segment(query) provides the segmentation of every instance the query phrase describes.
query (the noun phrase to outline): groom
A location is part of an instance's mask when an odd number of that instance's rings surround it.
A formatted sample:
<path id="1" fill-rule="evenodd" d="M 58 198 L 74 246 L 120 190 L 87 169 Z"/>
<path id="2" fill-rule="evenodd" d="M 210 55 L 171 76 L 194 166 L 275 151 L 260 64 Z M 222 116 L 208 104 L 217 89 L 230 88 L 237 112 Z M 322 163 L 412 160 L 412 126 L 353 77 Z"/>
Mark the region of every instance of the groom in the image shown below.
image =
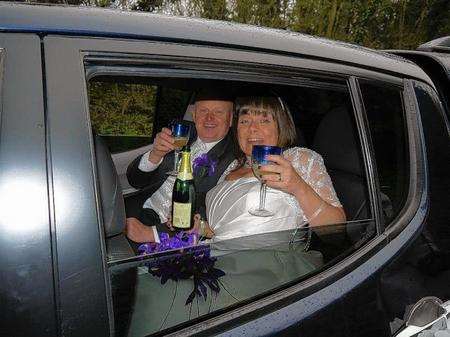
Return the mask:
<path id="1" fill-rule="evenodd" d="M 175 178 L 165 173 L 173 169 L 174 155 L 173 138 L 169 129 L 163 128 L 156 136 L 151 150 L 135 159 L 128 167 L 127 176 L 130 185 L 140 190 L 150 197 L 145 202 L 138 218 L 128 218 L 126 228 L 127 237 L 136 243 L 160 241 L 156 227 L 163 223 L 167 222 L 172 202 L 172 191 Z M 202 218 L 206 218 L 205 199 L 207 192 L 216 185 L 219 178 L 230 163 L 234 160 L 233 149 L 233 142 L 229 131 L 232 122 L 233 108 L 233 99 L 230 93 L 223 90 L 202 90 L 196 94 L 193 115 L 193 119 L 195 127 L 188 143 L 191 148 L 191 161 L 202 155 L 217 163 L 216 169 L 211 175 L 199 176 L 194 172 L 194 179 L 196 190 L 196 213 L 200 213 Z"/>

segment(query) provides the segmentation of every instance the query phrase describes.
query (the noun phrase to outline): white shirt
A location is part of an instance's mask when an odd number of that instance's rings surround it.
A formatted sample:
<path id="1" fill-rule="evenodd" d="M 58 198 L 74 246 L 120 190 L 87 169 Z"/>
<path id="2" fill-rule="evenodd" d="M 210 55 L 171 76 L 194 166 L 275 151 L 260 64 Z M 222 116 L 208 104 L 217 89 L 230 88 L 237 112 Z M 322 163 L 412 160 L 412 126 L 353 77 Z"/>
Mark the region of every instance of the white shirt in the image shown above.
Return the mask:
<path id="1" fill-rule="evenodd" d="M 176 177 L 167 175 L 167 178 L 157 191 L 156 191 L 144 202 L 143 208 L 149 208 L 154 210 L 159 216 L 162 223 L 167 222 L 167 217 L 170 211 L 172 202 L 172 193 L 174 184 Z M 207 143 L 203 142 L 200 138 L 198 138 L 191 146 L 191 162 L 201 155 L 208 152 L 221 140 L 215 142 Z M 156 164 L 150 162 L 149 159 L 150 150 L 143 155 L 138 166 L 139 169 L 144 172 L 150 172 L 156 169 L 162 161 Z M 159 242 L 159 238 L 155 227 L 153 225 L 153 230 L 156 242 Z"/>

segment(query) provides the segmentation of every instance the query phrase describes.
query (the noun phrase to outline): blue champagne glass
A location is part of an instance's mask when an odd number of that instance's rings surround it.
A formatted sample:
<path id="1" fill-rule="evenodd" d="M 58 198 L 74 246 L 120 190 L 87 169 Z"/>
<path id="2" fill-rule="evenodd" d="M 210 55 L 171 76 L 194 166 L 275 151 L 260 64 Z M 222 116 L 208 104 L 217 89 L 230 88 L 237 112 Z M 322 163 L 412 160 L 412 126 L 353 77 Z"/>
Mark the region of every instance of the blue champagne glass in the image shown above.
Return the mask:
<path id="1" fill-rule="evenodd" d="M 174 120 L 170 125 L 172 133 L 172 137 L 174 137 L 174 144 L 175 148 L 174 157 L 174 169 L 166 174 L 173 176 L 177 176 L 178 174 L 179 155 L 181 148 L 187 144 L 189 139 L 190 129 L 190 125 L 184 121 Z"/>
<path id="2" fill-rule="evenodd" d="M 253 174 L 257 177 L 261 184 L 260 191 L 260 201 L 258 209 L 250 209 L 249 213 L 255 216 L 266 217 L 275 215 L 274 213 L 266 209 L 265 210 L 266 189 L 266 185 L 262 178 L 262 174 L 278 174 L 277 172 L 261 171 L 261 165 L 273 164 L 273 162 L 270 162 L 267 158 L 268 155 L 282 155 L 282 148 L 276 146 L 260 145 L 254 145 L 252 149 L 252 160 L 251 158 Z"/>

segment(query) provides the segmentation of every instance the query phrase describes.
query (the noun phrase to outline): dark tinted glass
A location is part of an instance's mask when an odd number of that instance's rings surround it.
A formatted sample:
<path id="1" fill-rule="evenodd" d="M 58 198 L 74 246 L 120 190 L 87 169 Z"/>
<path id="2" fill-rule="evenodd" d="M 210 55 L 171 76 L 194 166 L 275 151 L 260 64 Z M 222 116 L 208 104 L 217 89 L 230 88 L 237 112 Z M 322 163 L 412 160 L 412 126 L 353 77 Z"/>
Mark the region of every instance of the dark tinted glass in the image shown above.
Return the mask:
<path id="1" fill-rule="evenodd" d="M 408 182 L 409 178 L 406 126 L 400 89 L 370 84 L 363 81 L 360 85 L 365 109 L 368 119 L 371 137 L 375 154 L 376 163 L 381 193 L 380 196 L 382 204 L 382 208 L 386 223 L 390 222 L 400 211 L 404 204 L 408 190 Z"/>
<path id="2" fill-rule="evenodd" d="M 433 238 L 433 242 L 441 249 L 446 250 L 450 247 L 450 226 L 448 226 L 448 219 L 450 219 L 450 209 L 448 206 L 448 193 L 450 190 L 450 180 L 448 176 L 450 161 L 450 143 L 448 122 L 436 94 L 432 89 L 425 85 L 420 83 L 415 83 L 415 91 L 419 107 L 426 147 L 428 170 L 430 196 L 430 207 L 428 215 L 427 229 Z"/>
<path id="3" fill-rule="evenodd" d="M 156 119 L 154 124 L 156 133 L 162 129 L 162 127 L 167 127 L 171 123 L 173 119 L 183 118 L 188 106 L 189 100 L 192 95 L 193 91 L 183 90 L 164 86 L 160 86 L 158 91 L 157 112 L 158 118 Z"/>

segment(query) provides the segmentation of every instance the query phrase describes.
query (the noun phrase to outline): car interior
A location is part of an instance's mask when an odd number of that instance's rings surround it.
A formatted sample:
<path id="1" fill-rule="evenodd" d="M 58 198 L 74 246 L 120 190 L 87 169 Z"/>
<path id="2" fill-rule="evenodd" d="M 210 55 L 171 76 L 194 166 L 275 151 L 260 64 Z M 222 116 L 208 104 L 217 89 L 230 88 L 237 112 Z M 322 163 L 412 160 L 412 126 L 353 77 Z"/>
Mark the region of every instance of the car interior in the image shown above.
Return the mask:
<path id="1" fill-rule="evenodd" d="M 322 87 L 319 82 L 305 87 L 226 81 L 225 86 L 234 88 L 239 95 L 276 95 L 290 111 L 296 126 L 298 138 L 296 146 L 307 147 L 319 153 L 323 158 L 339 198 L 345 210 L 347 218 L 346 227 L 346 236 L 340 244 L 346 246 L 354 244 L 359 245 L 374 233 L 374 229 L 370 207 L 365 169 L 363 163 L 360 141 L 347 88 L 342 82 Z M 111 158 L 111 152 L 117 153 L 117 146 L 123 140 L 129 144 L 132 137 L 98 134 L 94 140 L 96 154 L 99 186 L 108 251 L 108 258 L 115 260 L 132 255 L 122 232 L 125 225 L 125 217 L 133 215 L 142 207 L 144 194 L 138 191 L 124 195 L 120 183 L 114 162 Z M 109 83 L 115 81 L 133 85 L 138 84 L 153 85 L 157 87 L 153 121 L 153 133 L 144 139 L 151 142 L 157 132 L 174 118 L 192 119 L 192 98 L 195 91 L 206 86 L 224 87 L 224 81 L 195 79 L 153 78 L 140 79 L 123 77 L 107 78 L 102 77 L 93 79 L 99 83 Z M 343 247 L 337 248 L 334 243 L 327 248 L 326 240 L 317 239 L 327 235 L 315 235 L 318 246 L 330 252 L 327 260 L 331 260 L 337 256 L 336 251 L 342 252 Z M 130 162 L 136 157 L 136 148 L 142 148 L 142 137 L 135 137 L 139 141 L 126 151 L 120 151 L 122 157 L 129 152 L 134 156 L 129 158 Z"/>
<path id="2" fill-rule="evenodd" d="M 148 195 L 146 190 L 132 190 L 121 185 L 124 180 L 127 164 L 148 149 L 148 145 L 159 131 L 174 119 L 192 120 L 192 102 L 194 93 L 203 87 L 233 88 L 238 95 L 276 95 L 292 116 L 297 132 L 296 146 L 312 149 L 321 155 L 346 214 L 346 223 L 322 226 L 307 231 L 309 252 L 320 252 L 324 265 L 307 274 L 298 273 L 295 277 L 297 281 L 317 273 L 352 253 L 376 235 L 374 218 L 368 191 L 368 183 L 362 145 L 346 81 L 309 81 L 302 85 L 293 85 L 209 79 L 157 78 L 141 78 L 122 76 L 104 76 L 91 79 L 97 88 L 101 87 L 104 92 L 112 91 L 113 95 L 107 96 L 112 106 L 122 106 L 118 115 L 126 119 L 142 108 L 134 101 L 133 92 L 144 92 L 155 97 L 143 103 L 153 102 L 153 106 L 142 113 L 151 115 L 151 134 L 128 134 L 124 131 L 107 132 L 101 123 L 103 110 L 99 108 L 98 97 L 90 91 L 89 101 L 97 170 L 97 186 L 100 210 L 104 228 L 107 262 L 110 269 L 116 326 L 116 331 L 126 331 L 129 327 L 127 321 L 133 307 L 135 317 L 140 317 L 149 309 L 142 300 L 151 294 L 139 295 L 147 285 L 141 269 L 134 266 L 143 259 L 135 255 L 136 244 L 129 242 L 124 233 L 126 218 L 138 214 Z M 157 261 L 169 256 L 167 252 L 150 255 L 144 258 Z M 123 102 L 113 100 L 121 95 L 130 97 L 130 103 L 124 108 Z M 246 237 L 229 244 L 245 245 Z M 278 286 L 287 287 L 290 281 Z M 134 326 L 145 327 L 144 322 Z M 118 95 L 117 90 L 124 91 Z"/>

